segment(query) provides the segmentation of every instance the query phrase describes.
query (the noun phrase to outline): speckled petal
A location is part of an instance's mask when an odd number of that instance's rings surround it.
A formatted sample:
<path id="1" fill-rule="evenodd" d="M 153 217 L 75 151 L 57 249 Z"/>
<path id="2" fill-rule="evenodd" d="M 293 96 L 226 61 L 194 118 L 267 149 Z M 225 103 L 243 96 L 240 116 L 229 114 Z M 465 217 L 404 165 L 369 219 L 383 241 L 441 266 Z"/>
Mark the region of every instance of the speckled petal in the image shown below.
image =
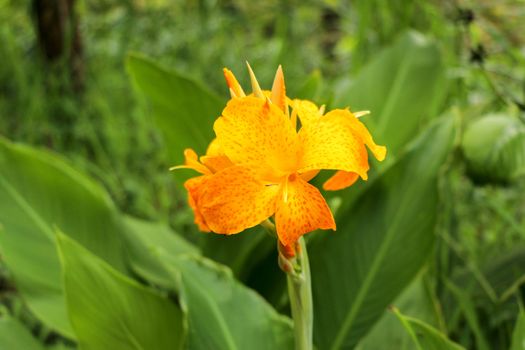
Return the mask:
<path id="1" fill-rule="evenodd" d="M 377 145 L 374 141 L 370 133 L 364 124 L 348 110 L 339 110 L 342 115 L 347 117 L 347 119 L 351 121 L 350 125 L 357 133 L 361 135 L 363 141 L 373 154 L 377 160 L 382 161 L 386 158 L 386 147 L 384 146 Z"/>
<path id="2" fill-rule="evenodd" d="M 299 138 L 303 148 L 303 155 L 299 169 L 299 172 L 304 172 L 315 169 L 326 169 L 343 170 L 358 173 L 361 177 L 366 178 L 366 174 L 369 168 L 368 160 L 368 156 L 363 138 L 363 134 L 366 129 L 359 128 L 355 123 L 361 123 L 346 110 L 334 110 L 314 121 L 303 126 L 299 132 Z"/>
<path id="3" fill-rule="evenodd" d="M 200 157 L 200 159 L 201 163 L 205 165 L 212 173 L 215 173 L 220 171 L 226 168 L 234 165 L 228 157 L 224 155 L 220 155 L 218 156 L 204 156 Z"/>
<path id="4" fill-rule="evenodd" d="M 188 192 L 188 202 L 194 213 L 194 221 L 197 225 L 200 230 L 204 232 L 211 232 L 205 221 L 203 216 L 200 211 L 199 206 L 201 196 L 204 191 L 206 182 L 209 180 L 210 176 L 209 175 L 205 175 L 192 178 L 186 181 L 184 185 Z"/>
<path id="5" fill-rule="evenodd" d="M 292 103 L 293 108 L 296 112 L 303 126 L 307 124 L 317 120 L 321 115 L 319 112 L 319 108 L 313 102 L 306 100 L 294 99 Z"/>
<path id="6" fill-rule="evenodd" d="M 323 190 L 329 190 L 334 191 L 343 189 L 352 185 L 358 180 L 359 176 L 356 172 L 337 171 L 334 175 L 327 180 L 323 185 Z"/>
<path id="7" fill-rule="evenodd" d="M 336 229 L 336 225 L 330 209 L 318 189 L 308 183 L 296 175 L 291 175 L 286 184 L 282 185 L 282 187 L 275 217 L 277 233 L 280 241 L 284 246 L 293 246 L 299 237 L 307 233 L 317 229 Z"/>
<path id="8" fill-rule="evenodd" d="M 214 127 L 218 142 L 227 156 L 236 164 L 272 170 L 278 173 L 288 173 L 296 169 L 298 157 L 297 133 L 293 128 L 288 117 L 278 108 L 268 100 L 249 96 L 244 98 L 233 99 L 229 101 L 220 118 L 215 122 Z"/>
<path id="9" fill-rule="evenodd" d="M 225 234 L 235 234 L 260 223 L 272 215 L 275 211 L 275 205 L 278 193 L 278 185 L 267 185 L 260 181 L 253 170 L 242 166 L 233 166 L 211 176 L 206 183 L 204 192 L 199 199 L 198 205 L 207 225 L 213 232 Z"/>

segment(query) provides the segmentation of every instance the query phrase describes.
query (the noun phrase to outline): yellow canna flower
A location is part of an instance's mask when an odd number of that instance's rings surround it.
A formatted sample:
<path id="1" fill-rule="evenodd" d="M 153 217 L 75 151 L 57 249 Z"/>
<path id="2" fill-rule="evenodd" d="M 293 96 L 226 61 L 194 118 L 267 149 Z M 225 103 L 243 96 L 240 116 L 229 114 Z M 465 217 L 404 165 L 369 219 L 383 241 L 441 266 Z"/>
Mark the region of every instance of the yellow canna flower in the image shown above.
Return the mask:
<path id="1" fill-rule="evenodd" d="M 349 109 L 336 109 L 324 114 L 324 105 L 320 108 L 310 101 L 296 99 L 292 100 L 287 97 L 282 69 L 278 68 L 271 91 L 262 91 L 249 65 L 253 94 L 246 95 L 232 72 L 224 68 L 224 73 L 232 98 L 214 124 L 216 138 L 211 143 L 205 155 L 199 158 L 192 149 L 185 150 L 185 165 L 173 168 L 192 168 L 202 175 L 186 181 L 185 186 L 189 195 L 189 203 L 195 214 L 195 221 L 201 230 L 224 234 L 234 234 L 257 225 L 273 215 L 280 243 L 293 255 L 295 244 L 300 236 L 317 229 L 337 229 L 330 209 L 318 189 L 308 183 L 321 169 L 338 170 L 323 186 L 325 190 L 338 190 L 352 185 L 359 177 L 366 180 L 369 167 L 366 145 L 378 160 L 384 160 L 387 148 L 375 144 L 369 132 L 357 117 L 368 112 L 351 113 Z"/>

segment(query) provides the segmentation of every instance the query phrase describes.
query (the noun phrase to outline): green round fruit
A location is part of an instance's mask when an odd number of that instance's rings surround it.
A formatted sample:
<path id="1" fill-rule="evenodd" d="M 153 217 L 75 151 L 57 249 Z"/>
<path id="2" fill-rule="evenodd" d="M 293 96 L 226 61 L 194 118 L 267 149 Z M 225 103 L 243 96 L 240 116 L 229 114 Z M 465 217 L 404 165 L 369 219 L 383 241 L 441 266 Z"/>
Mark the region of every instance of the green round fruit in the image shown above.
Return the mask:
<path id="1" fill-rule="evenodd" d="M 489 115 L 477 120 L 468 126 L 464 134 L 462 145 L 462 149 L 467 162 L 467 169 L 470 176 L 477 182 L 485 182 L 508 183 L 520 175 L 525 174 L 525 127 L 518 119 L 503 115 Z"/>

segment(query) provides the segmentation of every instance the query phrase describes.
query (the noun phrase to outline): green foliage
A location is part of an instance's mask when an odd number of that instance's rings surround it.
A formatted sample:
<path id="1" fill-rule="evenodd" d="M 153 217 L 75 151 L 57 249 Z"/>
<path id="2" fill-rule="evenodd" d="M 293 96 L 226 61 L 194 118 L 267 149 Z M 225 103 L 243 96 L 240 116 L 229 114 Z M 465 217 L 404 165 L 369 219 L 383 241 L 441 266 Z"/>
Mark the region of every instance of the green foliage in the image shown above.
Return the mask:
<path id="1" fill-rule="evenodd" d="M 387 145 L 387 158 L 383 164 L 375 163 L 377 169 L 384 169 L 401 155 L 406 146 L 429 120 L 436 117 L 442 103 L 447 82 L 445 78 L 445 69 L 441 55 L 437 45 L 419 33 L 413 32 L 405 32 L 392 44 L 380 51 L 359 73 L 354 79 L 344 78 L 339 81 L 339 88 L 335 90 L 333 102 L 334 107 L 349 106 L 353 111 L 370 110 L 371 114 L 362 118 L 377 143 Z M 362 190 L 367 187 L 369 183 L 358 183 L 353 191 L 347 191 L 343 195 L 343 202 L 338 213 L 345 213 Z"/>
<path id="2" fill-rule="evenodd" d="M 2 179 L 3 188 L 13 199 L 6 203 L 19 205 L 3 212 L 2 222 L 6 224 L 1 243 L 3 252 L 19 286 L 27 288 L 25 294 L 32 310 L 45 322 L 62 334 L 75 339 L 85 348 L 115 347 L 120 348 L 169 348 L 182 343 L 185 334 L 183 316 L 186 312 L 191 329 L 188 340 L 190 348 L 243 348 L 249 345 L 253 336 L 259 338 L 261 348 L 290 348 L 292 340 L 291 323 L 287 318 L 279 315 L 258 295 L 238 283 L 227 269 L 201 257 L 197 249 L 161 225 L 144 223 L 135 219 L 126 219 L 124 224 L 102 190 L 84 176 L 76 173 L 60 159 L 50 154 L 2 141 L 3 150 L 2 157 L 13 165 Z M 121 238 L 125 237 L 131 268 L 138 274 L 180 297 L 184 313 L 176 308 L 170 300 L 141 286 L 92 253 L 86 247 L 102 256 L 112 237 L 122 243 Z M 87 197 L 97 194 L 106 199 L 101 202 L 93 201 L 87 209 L 98 210 L 96 218 L 100 220 L 82 221 L 83 215 L 90 213 L 84 208 L 74 207 L 68 212 L 65 207 L 59 207 L 60 197 L 51 195 L 33 198 L 33 194 L 53 189 L 53 180 L 68 188 L 67 195 L 81 193 Z M 95 232 L 89 237 L 100 243 L 100 248 L 79 234 L 70 236 L 84 240 L 76 243 L 62 234 L 58 238 L 62 269 L 60 267 L 55 249 L 49 246 L 54 240 L 53 226 L 46 221 L 54 222 L 56 227 L 85 232 L 89 229 L 107 232 L 104 239 L 98 237 Z M 15 174 L 22 169 L 14 165 L 26 162 L 38 162 L 40 172 L 26 173 L 32 176 L 25 184 L 31 183 L 30 192 L 24 194 L 13 178 L 22 181 L 22 177 Z M 83 226 L 65 225 L 58 215 L 46 217 L 49 207 L 59 208 L 60 213 L 67 213 L 71 222 L 83 223 Z M 111 247 L 114 257 L 123 257 L 123 246 Z M 107 260 L 123 270 L 126 262 L 118 260 Z M 38 198 L 45 198 L 54 204 L 40 207 Z M 63 292 L 60 280 L 61 270 L 65 277 L 65 288 Z M 38 187 L 43 173 L 47 186 Z M 23 223 L 30 225 L 24 230 L 13 223 Z M 114 217 L 114 223 L 102 221 L 104 217 Z M 29 238 L 35 246 L 22 246 Z M 25 214 L 29 219 L 12 221 Z M 71 322 L 75 333 L 71 333 L 68 318 Z M 218 299 L 210 296 L 215 294 L 222 297 Z M 151 328 L 143 327 L 145 321 Z M 83 192 L 87 186 L 91 192 Z"/>
<path id="3" fill-rule="evenodd" d="M 461 269 L 456 270 L 451 279 L 445 279 L 444 283 L 445 291 L 442 296 L 441 300 L 448 328 L 460 338 L 461 342 L 470 348 L 474 346 L 480 349 L 490 349 L 496 347 L 509 347 L 510 337 L 503 342 L 494 337 L 488 337 L 487 334 L 497 333 L 506 328 L 512 329 L 519 310 L 516 298 L 520 293 L 520 289 L 525 280 L 525 252 L 523 245 L 507 251 L 500 256 L 494 257 L 489 261 L 478 267 L 472 263 Z M 487 325 L 483 319 L 490 318 L 491 322 Z M 468 327 L 461 326 L 466 323 Z M 505 333 L 499 335 L 503 337 Z"/>
<path id="4" fill-rule="evenodd" d="M 152 283 L 181 294 L 181 302 L 188 315 L 189 331 L 188 345 L 190 349 L 245 349 L 287 349 L 292 347 L 293 341 L 291 323 L 289 319 L 276 313 L 261 297 L 238 282 L 233 277 L 230 270 L 202 257 L 195 249 L 161 225 L 144 223 L 133 219 L 128 219 L 130 239 L 130 265 L 141 276 Z"/>
<path id="5" fill-rule="evenodd" d="M 183 349 L 185 333 L 183 312 L 169 299 L 142 286 L 119 272 L 65 235 L 58 233 L 57 243 L 64 276 L 64 284 L 69 316 L 80 347 L 86 349 Z"/>
<path id="6" fill-rule="evenodd" d="M 433 1 L 264 1 L 107 1 L 77 2 L 86 77 L 84 92 L 73 92 L 67 57 L 51 63 L 40 52 L 32 0 L 0 2 L 0 263 L 0 348 L 12 349 L 172 349 L 292 349 L 293 339 L 284 275 L 278 268 L 274 238 L 257 227 L 235 236 L 198 233 L 181 185 L 192 171 L 167 172 L 169 166 L 183 163 L 183 149 L 191 147 L 202 155 L 213 136 L 212 124 L 226 102 L 228 92 L 220 69 L 230 67 L 245 87 L 249 85 L 243 61 L 251 62 L 263 87 L 269 87 L 277 64 L 283 64 L 289 96 L 310 99 L 319 104 L 372 111 L 362 119 L 378 143 L 388 146 L 387 161 L 372 164 L 369 182 L 361 181 L 343 192 L 325 193 L 336 216 L 338 231 L 307 235 L 314 283 L 316 348 L 399 349 L 524 349 L 525 213 L 523 86 L 524 66 L 523 6 L 514 2 L 458 1 L 452 6 Z M 61 156 L 37 148 L 50 148 Z M 162 218 L 163 222 L 138 220 Z"/>
<path id="7" fill-rule="evenodd" d="M 436 212 L 438 204 L 437 181 L 438 173 L 451 149 L 456 133 L 456 127 L 453 119 L 449 118 L 436 123 L 418 138 L 407 153 L 393 166 L 379 177 L 360 197 L 349 211 L 348 220 L 339 221 L 338 232 L 324 234 L 322 241 L 317 239 L 310 249 L 316 322 L 315 333 L 318 347 L 326 348 L 353 347 L 377 320 L 388 305 L 411 280 L 427 260 L 434 241 L 433 228 L 436 222 Z"/>
<path id="8" fill-rule="evenodd" d="M 54 227 L 71 232 L 71 236 L 121 271 L 125 270 L 122 250 L 122 241 L 116 233 L 119 229 L 117 212 L 104 190 L 97 184 L 65 163 L 56 156 L 44 151 L 39 151 L 23 145 L 14 144 L 4 139 L 0 139 L 0 195 L 3 200 L 0 203 L 0 220 L 4 229 L 0 236 L 0 247 L 6 263 L 14 277 L 20 290 L 32 311 L 50 327 L 73 337 L 66 314 L 61 283 L 59 262 L 54 245 Z"/>
<path id="9" fill-rule="evenodd" d="M 5 349 L 13 349 L 36 350 L 42 350 L 44 349 L 43 345 L 39 343 L 23 325 L 15 319 L 6 315 L 0 316 L 0 348 Z"/>
<path id="10" fill-rule="evenodd" d="M 460 350 L 464 348 L 446 338 L 447 337 L 434 328 L 416 319 L 401 314 L 398 310 L 394 309 L 394 312 L 407 331 L 411 336 L 418 350 Z"/>
<path id="11" fill-rule="evenodd" d="M 512 338 L 512 344 L 510 350 L 521 350 L 525 349 L 525 312 L 521 309 L 515 327 Z"/>
<path id="12" fill-rule="evenodd" d="M 414 279 L 412 283 L 390 304 L 397 309 L 402 311 L 404 315 L 410 316 L 418 319 L 432 326 L 436 326 L 443 331 L 444 326 L 442 316 L 437 308 L 438 302 L 429 285 L 430 277 L 427 270 Z M 393 312 L 385 312 L 381 318 L 372 329 L 359 343 L 356 349 L 361 350 L 371 350 L 375 349 L 394 350 L 410 350 L 415 348 L 413 341 L 410 336 L 404 329 L 399 320 Z"/>
<path id="13" fill-rule="evenodd" d="M 149 99 L 154 109 L 153 115 L 158 126 L 162 131 L 168 152 L 169 160 L 176 165 L 184 163 L 183 152 L 185 148 L 192 148 L 199 154 L 203 154 L 213 137 L 213 122 L 220 114 L 222 107 L 222 102 L 215 94 L 194 81 L 174 71 L 169 71 L 160 67 L 151 61 L 136 55 L 129 55 L 127 62 L 127 67 L 138 86 Z"/>
<path id="14" fill-rule="evenodd" d="M 187 148 L 192 148 L 200 155 L 204 154 L 209 143 L 213 137 L 213 122 L 220 115 L 222 103 L 217 96 L 198 83 L 172 70 L 168 70 L 149 60 L 136 55 L 129 55 L 127 62 L 127 67 L 139 88 L 148 98 L 154 109 L 153 114 L 157 123 L 162 131 L 164 140 L 169 149 L 169 158 L 173 165 L 184 164 L 183 151 Z M 222 237 L 208 237 L 202 240 L 202 248 L 204 253 L 215 260 L 229 265 L 238 276 L 242 277 L 249 273 L 251 267 L 259 261 L 274 248 L 270 238 L 265 236 L 261 228 L 255 228 L 245 235 L 230 237 L 226 240 Z M 177 181 L 180 185 L 184 177 L 179 170 L 176 175 Z M 315 88 L 317 78 L 313 75 L 314 80 L 306 90 Z M 236 254 L 240 250 L 244 254 Z"/>
<path id="15" fill-rule="evenodd" d="M 359 73 L 354 79 L 345 78 L 341 82 L 339 88 L 335 90 L 333 105 L 338 108 L 348 106 L 354 111 L 371 110 L 371 115 L 364 117 L 368 127 L 377 142 L 388 145 L 388 157 L 390 161 L 396 158 L 407 142 L 411 140 L 424 123 L 435 116 L 441 107 L 446 90 L 445 69 L 438 46 L 427 38 L 416 32 L 407 32 L 400 36 L 394 43 L 377 54 Z"/>

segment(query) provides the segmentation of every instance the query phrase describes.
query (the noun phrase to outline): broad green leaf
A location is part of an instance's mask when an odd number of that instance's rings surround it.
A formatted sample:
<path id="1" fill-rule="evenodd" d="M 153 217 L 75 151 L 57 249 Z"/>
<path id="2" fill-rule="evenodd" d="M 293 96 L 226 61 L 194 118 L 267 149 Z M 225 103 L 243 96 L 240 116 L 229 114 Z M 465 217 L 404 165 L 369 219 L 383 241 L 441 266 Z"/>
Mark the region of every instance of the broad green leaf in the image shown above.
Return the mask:
<path id="1" fill-rule="evenodd" d="M 417 319 L 403 315 L 396 309 L 392 310 L 396 315 L 407 331 L 411 336 L 418 350 L 464 350 L 464 348 L 450 340 L 443 334 L 434 328 Z"/>
<path id="2" fill-rule="evenodd" d="M 303 85 L 298 89 L 297 94 L 289 97 L 294 98 L 305 99 L 310 100 L 318 104 L 326 103 L 328 101 L 320 101 L 322 91 L 323 83 L 323 79 L 320 70 L 315 70 L 307 77 Z"/>
<path id="3" fill-rule="evenodd" d="M 447 82 L 445 67 L 437 44 L 418 32 L 409 31 L 400 35 L 392 44 L 381 51 L 362 69 L 354 79 L 343 78 L 339 86 L 335 89 L 332 108 L 341 108 L 349 106 L 353 111 L 368 110 L 372 113 L 361 118 L 362 122 L 367 126 L 376 142 L 387 147 L 387 158 L 381 163 L 373 161 L 370 179 L 374 180 L 377 170 L 383 171 L 397 159 L 406 146 L 426 125 L 428 121 L 437 116 L 445 98 Z M 344 199 L 340 209 L 346 212 L 355 200 L 372 182 L 359 181 L 346 191 L 334 193 Z"/>
<path id="4" fill-rule="evenodd" d="M 176 256 L 183 255 L 200 255 L 199 250 L 193 245 L 170 229 L 167 225 L 160 223 L 146 221 L 128 216 L 125 216 L 125 224 L 127 228 L 126 240 L 128 253 L 129 264 L 134 272 L 141 276 L 147 276 L 146 280 L 166 290 L 180 291 L 180 276 L 175 276 L 167 270 L 165 264 L 161 262 L 158 251 L 159 247 Z"/>
<path id="5" fill-rule="evenodd" d="M 314 336 L 318 347 L 324 349 L 352 348 L 366 334 L 388 306 L 418 272 L 430 253 L 434 242 L 434 229 L 438 204 L 437 182 L 439 171 L 451 150 L 456 131 L 455 120 L 444 117 L 421 134 L 402 158 L 379 177 L 355 202 L 353 206 L 339 216 L 337 231 L 320 233 L 318 239 L 312 241 L 310 252 L 315 313 Z"/>
<path id="6" fill-rule="evenodd" d="M 213 260 L 223 264 L 228 265 L 237 278 L 245 282 L 250 276 L 254 267 L 258 264 L 274 250 L 276 246 L 275 239 L 268 235 L 262 227 L 258 226 L 246 230 L 241 234 L 228 236 L 224 235 L 208 234 L 202 237 L 201 244 L 203 254 Z"/>
<path id="7" fill-rule="evenodd" d="M 192 148 L 199 154 L 203 154 L 213 138 L 213 122 L 220 114 L 226 103 L 221 101 L 216 95 L 204 86 L 192 80 L 173 70 L 165 69 L 148 59 L 132 53 L 127 59 L 126 65 L 128 70 L 139 89 L 145 95 L 152 106 L 154 119 L 156 124 L 163 135 L 170 162 L 174 164 L 183 164 L 183 149 Z"/>
<path id="8" fill-rule="evenodd" d="M 60 158 L 50 153 L 10 142 L 0 137 L 0 220 L 3 230 L 0 234 L 0 248 L 6 264 L 13 276 L 18 289 L 34 314 L 51 328 L 69 337 L 73 336 L 66 314 L 60 274 L 60 265 L 55 247 L 53 229 L 57 227 L 70 233 L 74 239 L 118 269 L 124 272 L 124 258 L 122 254 L 122 243 L 118 233 L 120 226 L 118 214 L 106 192 L 84 175 L 76 171 Z"/>
<path id="9" fill-rule="evenodd" d="M 42 346 L 21 323 L 11 317 L 5 315 L 0 317 L 0 349 L 11 350 L 9 349 L 17 350 L 15 349 L 32 350 L 44 350 L 43 344 Z"/>
<path id="10" fill-rule="evenodd" d="M 517 319 L 513 333 L 512 340 L 512 344 L 510 350 L 525 350 L 525 310 L 521 309 Z"/>
<path id="11" fill-rule="evenodd" d="M 183 349 L 185 335 L 185 321 L 183 312 L 167 296 L 163 296 L 141 285 L 125 276 L 66 236 L 59 233 L 57 237 L 57 244 L 64 273 L 64 282 L 69 316 L 81 349 L 142 349 L 146 350 Z"/>
<path id="12" fill-rule="evenodd" d="M 137 221 L 128 221 L 130 235 L 129 239 L 130 263 L 133 269 L 146 280 L 181 295 L 181 301 L 187 311 L 189 324 L 189 349 L 293 349 L 293 336 L 291 322 L 287 317 L 280 315 L 263 299 L 253 291 L 236 281 L 229 269 L 200 256 L 193 248 L 185 251 L 173 247 L 182 246 L 178 242 L 181 238 L 164 230 L 157 224 L 148 224 L 152 227 L 148 230 L 145 223 L 137 225 Z M 156 237 L 152 238 L 149 232 L 164 232 L 162 239 Z"/>
<path id="13" fill-rule="evenodd" d="M 46 347 L 46 350 L 76 350 L 78 346 L 74 345 L 67 345 L 63 343 L 59 343 L 57 344 L 56 344 Z"/>
<path id="14" fill-rule="evenodd" d="M 369 128 L 374 138 L 378 144 L 386 145 L 388 149 L 388 157 L 392 159 L 398 155 L 400 150 L 416 135 L 424 121 L 434 117 L 441 106 L 445 91 L 445 71 L 440 52 L 436 44 L 432 42 L 417 32 L 407 32 L 400 36 L 393 44 L 382 51 L 367 65 L 361 70 L 356 78 L 352 80 L 344 79 L 341 87 L 336 89 L 333 106 L 338 108 L 349 106 L 353 111 L 370 110 L 372 114 L 363 117 L 363 121 Z"/>
<path id="15" fill-rule="evenodd" d="M 176 255 L 190 253 L 200 254 L 197 247 L 190 243 L 181 236 L 177 234 L 166 225 L 164 224 L 146 221 L 130 216 L 124 216 L 124 221 L 127 229 L 135 232 L 139 232 L 142 234 L 147 236 L 148 241 L 152 247 L 162 247 L 171 253 Z"/>
<path id="16" fill-rule="evenodd" d="M 525 174 L 525 126 L 517 118 L 501 115 L 489 115 L 477 120 L 468 127 L 464 135 L 462 146 L 467 162 L 469 172 L 476 180 L 482 181 L 508 182 L 518 176 Z"/>
<path id="17" fill-rule="evenodd" d="M 192 257 L 177 259 L 165 257 L 171 271 L 181 274 L 184 294 L 188 309 L 190 332 L 190 349 L 291 349 L 293 345 L 293 339 L 291 321 L 287 318 L 279 314 L 257 294 L 236 281 L 231 273 L 227 268 L 218 266 L 211 261 L 204 258 Z"/>

